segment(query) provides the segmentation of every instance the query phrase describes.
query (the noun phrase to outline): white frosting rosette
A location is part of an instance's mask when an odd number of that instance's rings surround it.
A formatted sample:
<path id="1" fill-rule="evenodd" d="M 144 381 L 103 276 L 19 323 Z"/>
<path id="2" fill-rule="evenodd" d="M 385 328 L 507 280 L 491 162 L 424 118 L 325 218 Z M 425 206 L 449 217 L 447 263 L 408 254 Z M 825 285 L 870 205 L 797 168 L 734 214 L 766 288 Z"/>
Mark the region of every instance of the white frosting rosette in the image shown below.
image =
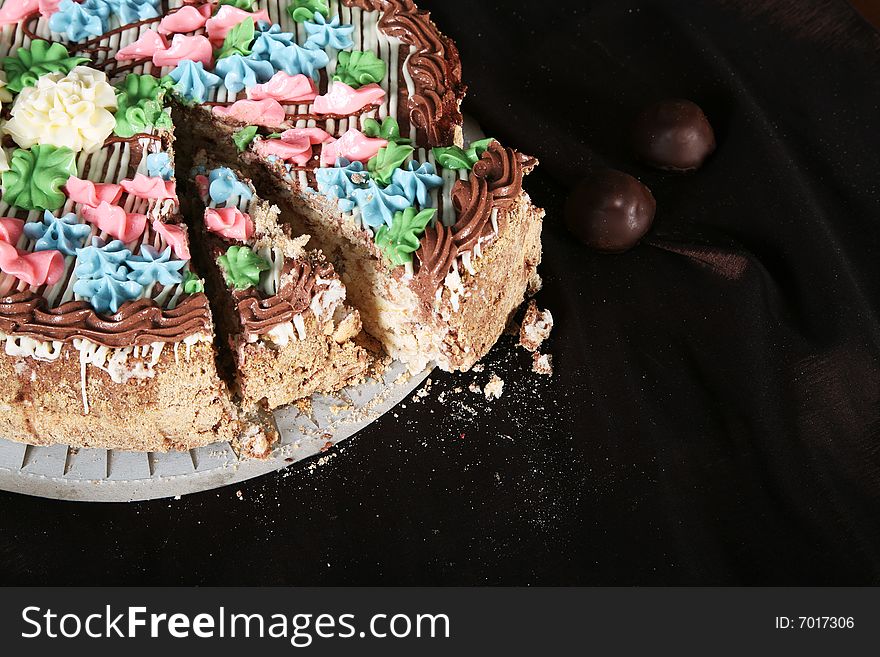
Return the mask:
<path id="1" fill-rule="evenodd" d="M 76 67 L 67 74 L 55 73 L 44 75 L 38 79 L 36 86 L 24 88 L 14 101 L 11 111 L 12 118 L 4 126 L 5 133 L 10 135 L 20 147 L 27 149 L 36 144 L 49 144 L 59 147 L 68 147 L 75 152 L 84 151 L 90 152 L 99 149 L 115 128 L 115 116 L 109 111 L 117 108 L 115 89 L 107 82 L 105 73 L 86 67 Z"/>

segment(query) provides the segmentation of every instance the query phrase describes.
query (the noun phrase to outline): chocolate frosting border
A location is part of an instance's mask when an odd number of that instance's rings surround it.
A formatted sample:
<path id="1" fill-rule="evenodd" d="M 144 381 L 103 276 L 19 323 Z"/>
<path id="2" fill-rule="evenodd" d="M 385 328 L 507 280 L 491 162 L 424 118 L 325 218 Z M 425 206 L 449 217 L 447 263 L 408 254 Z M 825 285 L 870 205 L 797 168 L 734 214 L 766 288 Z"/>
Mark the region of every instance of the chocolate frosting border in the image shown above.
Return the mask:
<path id="1" fill-rule="evenodd" d="M 492 212 L 498 208 L 500 224 L 504 219 L 504 211 L 512 207 L 523 190 L 523 179 L 538 163 L 536 159 L 494 142 L 474 166 L 469 181 L 457 181 L 452 191 L 452 199 L 459 218 L 451 229 L 438 223 L 426 230 L 416 255 L 416 274 L 412 286 L 426 304 L 431 306 L 435 294 L 452 268 L 454 261 L 461 253 L 471 250 L 492 231 Z M 429 146 L 443 146 L 454 143 L 456 130 L 463 120 L 459 107 L 467 88 L 462 82 L 462 68 L 457 48 L 452 40 L 442 34 L 430 18 L 429 12 L 418 9 L 412 0 L 342 0 L 346 6 L 384 12 L 377 26 L 383 33 L 416 48 L 406 65 L 417 91 L 408 101 L 412 125 L 425 134 Z"/>
<path id="2" fill-rule="evenodd" d="M 379 30 L 387 36 L 395 38 L 415 49 L 406 65 L 415 87 L 415 93 L 407 99 L 410 121 L 419 131 L 429 146 L 446 146 L 453 143 L 456 130 L 464 121 L 459 106 L 466 93 L 466 87 L 462 82 L 462 68 L 457 48 L 451 39 L 442 34 L 430 18 L 430 12 L 419 9 L 412 0 L 342 0 L 344 5 L 368 11 L 384 12 L 378 23 Z M 400 88 L 406 90 L 401 80 Z"/>
<path id="3" fill-rule="evenodd" d="M 157 342 L 176 343 L 202 331 L 210 336 L 212 324 L 208 300 L 204 293 L 185 296 L 174 309 L 162 309 L 150 298 L 125 303 L 116 314 L 105 316 L 99 315 L 84 301 L 70 301 L 56 308 L 47 308 L 47 300 L 29 290 L 0 298 L 0 331 L 15 337 L 28 337 L 42 341 L 59 341 L 68 343 L 76 339 L 87 339 L 102 346 L 117 348 L 146 345 Z"/>
<path id="4" fill-rule="evenodd" d="M 233 290 L 231 293 L 236 304 L 242 331 L 245 337 L 264 335 L 279 325 L 293 321 L 295 316 L 304 312 L 310 307 L 313 297 L 322 291 L 317 284 L 317 278 L 331 279 L 335 277 L 334 267 L 326 261 L 316 259 L 311 262 L 304 260 L 286 260 L 281 275 L 282 286 L 276 295 L 268 296 L 253 287 L 242 290 Z"/>
<path id="5" fill-rule="evenodd" d="M 470 179 L 456 181 L 452 191 L 452 197 L 457 213 L 457 221 L 451 228 L 443 226 L 439 221 L 428 227 L 421 240 L 421 246 L 416 252 L 416 272 L 412 286 L 424 303 L 430 306 L 436 293 L 449 273 L 456 258 L 462 253 L 473 249 L 481 239 L 491 234 L 493 229 L 491 220 L 493 211 L 498 208 L 498 231 L 503 230 L 507 210 L 512 208 L 523 190 L 523 179 L 538 163 L 537 159 L 506 147 L 495 140 L 474 165 Z"/>

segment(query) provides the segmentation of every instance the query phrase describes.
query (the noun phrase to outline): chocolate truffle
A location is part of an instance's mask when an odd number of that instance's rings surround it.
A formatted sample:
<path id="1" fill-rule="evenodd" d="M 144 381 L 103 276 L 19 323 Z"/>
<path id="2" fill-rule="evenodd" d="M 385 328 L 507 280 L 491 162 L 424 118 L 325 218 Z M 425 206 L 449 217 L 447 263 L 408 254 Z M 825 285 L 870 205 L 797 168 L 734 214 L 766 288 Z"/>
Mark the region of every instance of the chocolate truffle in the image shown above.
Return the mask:
<path id="1" fill-rule="evenodd" d="M 609 253 L 625 252 L 635 246 L 651 227 L 655 215 L 656 203 L 649 189 L 632 176 L 616 170 L 607 170 L 596 174 L 577 185 L 569 195 L 564 214 L 568 229 L 584 244 L 596 250 Z"/>
<path id="2" fill-rule="evenodd" d="M 716 147 L 714 132 L 706 116 L 699 106 L 688 100 L 671 99 L 657 102 L 644 109 L 633 125 L 632 143 L 637 156 L 646 163 L 663 170 L 674 171 L 691 171 L 701 167 L 707 157 L 713 153 Z"/>

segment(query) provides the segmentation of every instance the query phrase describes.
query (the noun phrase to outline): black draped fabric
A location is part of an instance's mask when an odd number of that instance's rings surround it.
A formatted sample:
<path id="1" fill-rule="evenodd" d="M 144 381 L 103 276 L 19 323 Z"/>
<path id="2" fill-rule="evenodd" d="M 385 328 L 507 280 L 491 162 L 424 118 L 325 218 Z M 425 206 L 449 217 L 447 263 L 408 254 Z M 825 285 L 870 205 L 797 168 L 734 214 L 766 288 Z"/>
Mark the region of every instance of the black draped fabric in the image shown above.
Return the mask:
<path id="1" fill-rule="evenodd" d="M 542 164 L 526 183 L 535 201 L 548 209 L 541 305 L 550 308 L 558 324 L 549 346 L 557 369 L 552 380 L 530 373 L 530 359 L 506 340 L 492 352 L 484 373 L 434 376 L 431 394 L 384 417 L 320 465 L 177 501 L 107 506 L 71 504 L 0 494 L 0 580 L 19 583 L 576 584 L 869 584 L 880 580 L 880 37 L 842 1 L 632 0 L 534 2 L 475 0 L 422 1 L 459 45 L 470 92 L 465 108 L 489 134 L 540 158 Z M 624 256 L 596 256 L 573 241 L 560 224 L 566 189 L 600 165 L 629 171 L 651 187 L 659 205 L 655 227 L 644 244 Z M 633 162 L 626 127 L 641 105 L 669 96 L 690 98 L 702 106 L 715 126 L 720 147 L 704 169 L 692 175 L 659 174 Z M 505 395 L 492 403 L 465 390 L 473 381 L 484 385 L 493 371 L 506 380 Z"/>

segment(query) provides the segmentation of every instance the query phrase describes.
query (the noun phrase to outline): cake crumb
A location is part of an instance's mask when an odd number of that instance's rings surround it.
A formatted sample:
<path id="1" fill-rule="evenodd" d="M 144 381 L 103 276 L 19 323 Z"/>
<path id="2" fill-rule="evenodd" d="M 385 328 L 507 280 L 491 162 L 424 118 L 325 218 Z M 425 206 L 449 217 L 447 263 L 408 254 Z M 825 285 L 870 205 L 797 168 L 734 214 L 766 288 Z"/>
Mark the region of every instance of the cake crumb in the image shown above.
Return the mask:
<path id="1" fill-rule="evenodd" d="M 237 490 L 235 494 L 236 494 L 236 496 L 239 500 L 243 500 L 244 496 L 243 497 L 243 493 L 241 490 Z"/>
<path id="2" fill-rule="evenodd" d="M 549 376 L 553 376 L 553 371 L 552 356 L 549 354 L 542 354 L 536 351 L 533 355 L 533 360 L 532 371 L 538 374 Z"/>
<path id="3" fill-rule="evenodd" d="M 543 280 L 536 270 L 528 282 L 527 291 L 527 296 L 533 296 L 543 289 Z"/>
<path id="4" fill-rule="evenodd" d="M 534 353 L 538 351 L 545 340 L 549 337 L 553 327 L 553 319 L 549 310 L 540 311 L 535 301 L 530 299 L 527 310 L 520 329 L 519 345 L 529 351 Z"/>
<path id="5" fill-rule="evenodd" d="M 470 384 L 469 388 L 468 388 L 471 393 L 478 394 L 483 394 L 483 389 L 475 382 Z"/>
<path id="6" fill-rule="evenodd" d="M 493 373 L 492 377 L 485 387 L 484 392 L 486 399 L 490 400 L 493 399 L 498 399 L 503 395 L 504 381 L 494 374 Z"/>
<path id="7" fill-rule="evenodd" d="M 480 373 L 484 372 L 485 368 L 485 366 L 481 363 L 477 363 L 479 364 L 474 365 L 472 369 L 473 372 Z"/>

